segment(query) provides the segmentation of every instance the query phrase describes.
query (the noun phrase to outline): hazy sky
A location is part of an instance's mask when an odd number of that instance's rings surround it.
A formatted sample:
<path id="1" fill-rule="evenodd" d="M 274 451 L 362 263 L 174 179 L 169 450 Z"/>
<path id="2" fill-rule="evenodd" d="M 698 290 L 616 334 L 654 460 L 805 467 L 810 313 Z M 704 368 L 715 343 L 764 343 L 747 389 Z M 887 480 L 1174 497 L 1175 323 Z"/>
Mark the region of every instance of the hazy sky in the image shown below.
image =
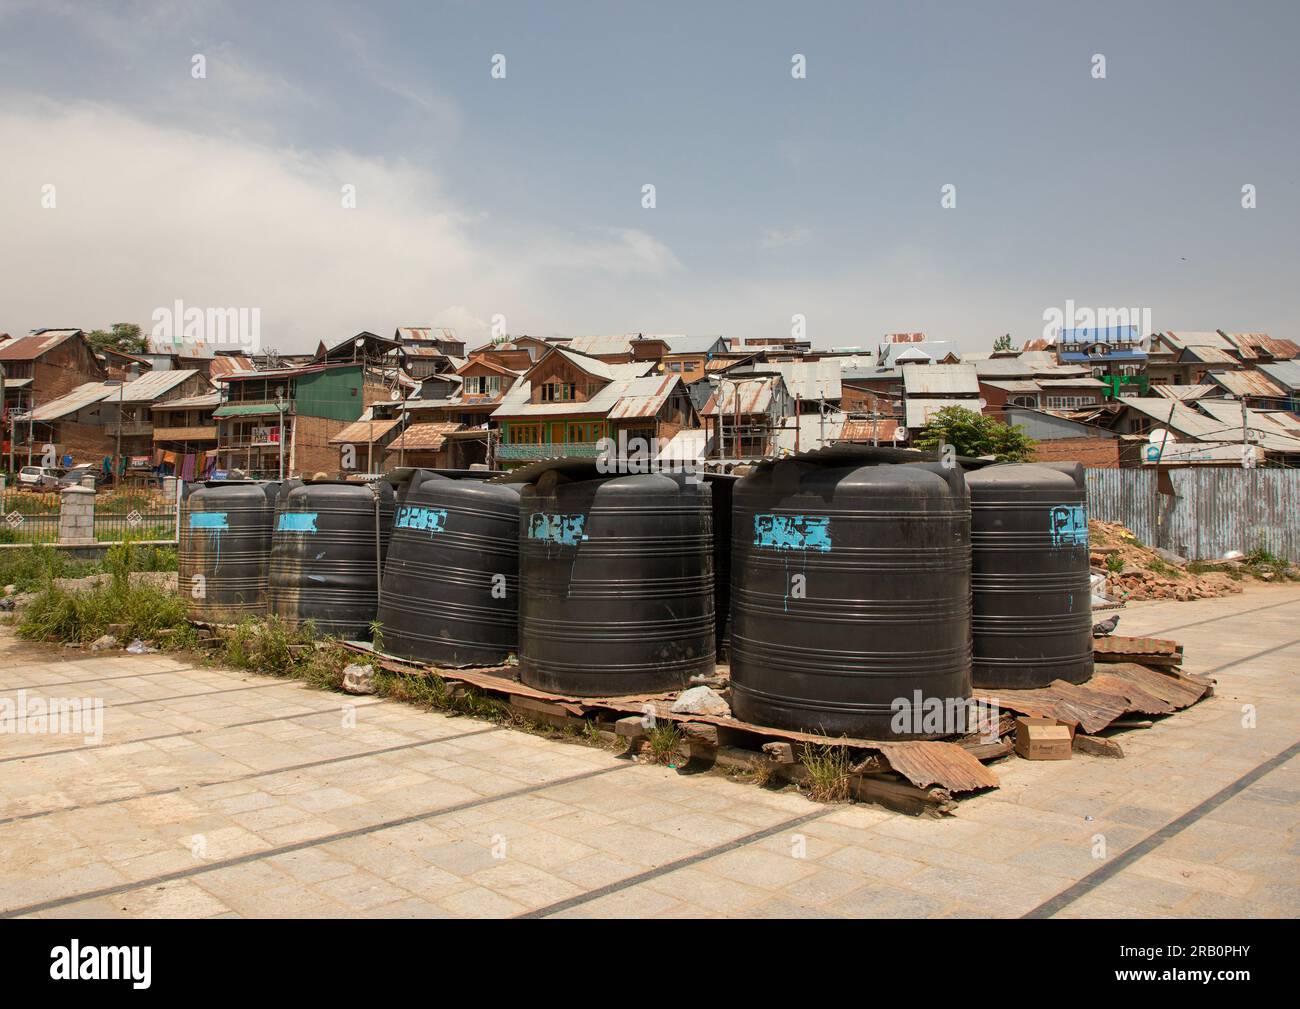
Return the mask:
<path id="1" fill-rule="evenodd" d="M 1040 336 L 1050 306 L 1149 308 L 1154 329 L 1261 330 L 1300 339 L 1300 60 L 1300 3 L 1103 3 L 196 3 L 86 4 L 0 0 L 0 331 L 148 321 L 158 305 L 259 307 L 264 342 L 286 352 L 398 325 L 449 324 L 475 341 L 499 313 L 511 332 L 547 335 L 635 331 L 783 335 L 800 314 L 815 345 L 874 344 L 885 331 L 918 330 L 980 350 L 1006 330 L 1019 340 Z M 793 54 L 806 57 L 806 79 L 791 77 Z M 1256 209 L 1242 209 L 1242 186 L 1255 186 Z M 956 208 L 941 207 L 943 186 L 956 186 Z M 656 207 L 642 208 L 643 185 L 655 185 Z M 356 209 L 342 207 L 343 186 L 355 186 Z M 492 77 L 494 54 L 505 56 L 505 78 Z M 1094 78 L 1094 53 L 1105 56 L 1105 79 Z M 193 76 L 195 54 L 204 56 L 207 77 Z"/>

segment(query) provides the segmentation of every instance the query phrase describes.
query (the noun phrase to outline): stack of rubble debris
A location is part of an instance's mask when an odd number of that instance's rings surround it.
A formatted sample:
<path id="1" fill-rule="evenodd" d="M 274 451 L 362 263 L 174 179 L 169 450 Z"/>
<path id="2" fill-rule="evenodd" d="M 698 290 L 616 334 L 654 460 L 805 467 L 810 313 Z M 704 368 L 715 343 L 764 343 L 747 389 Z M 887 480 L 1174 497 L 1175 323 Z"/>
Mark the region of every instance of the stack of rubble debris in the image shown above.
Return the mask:
<path id="1" fill-rule="evenodd" d="M 1152 599 L 1188 600 L 1223 596 L 1243 591 L 1241 582 L 1225 571 L 1191 572 L 1187 560 L 1169 551 L 1145 546 L 1124 525 L 1093 520 L 1089 524 L 1090 562 L 1094 572 L 1105 576 L 1107 597 L 1116 602 Z M 1240 571 L 1239 578 L 1247 572 Z"/>

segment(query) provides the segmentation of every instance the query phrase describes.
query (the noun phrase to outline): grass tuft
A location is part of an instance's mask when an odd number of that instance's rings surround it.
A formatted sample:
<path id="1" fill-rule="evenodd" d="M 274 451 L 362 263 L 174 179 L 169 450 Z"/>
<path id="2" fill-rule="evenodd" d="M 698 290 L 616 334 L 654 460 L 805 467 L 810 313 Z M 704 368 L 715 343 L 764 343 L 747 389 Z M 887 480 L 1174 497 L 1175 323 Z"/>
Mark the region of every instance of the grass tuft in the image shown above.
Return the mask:
<path id="1" fill-rule="evenodd" d="M 807 786 L 809 798 L 819 802 L 845 802 L 849 797 L 850 757 L 848 748 L 843 746 L 810 744 L 804 747 L 802 762 L 808 774 Z"/>

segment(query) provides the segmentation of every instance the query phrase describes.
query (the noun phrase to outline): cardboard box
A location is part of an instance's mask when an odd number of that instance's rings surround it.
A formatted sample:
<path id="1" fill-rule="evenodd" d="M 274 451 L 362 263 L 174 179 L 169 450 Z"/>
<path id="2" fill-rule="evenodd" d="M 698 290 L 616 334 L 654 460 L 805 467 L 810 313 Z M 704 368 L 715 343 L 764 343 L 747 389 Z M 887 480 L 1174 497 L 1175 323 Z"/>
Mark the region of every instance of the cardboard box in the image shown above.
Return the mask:
<path id="1" fill-rule="evenodd" d="M 1070 760 L 1072 749 L 1072 739 L 1069 727 L 1050 718 L 1027 716 L 1020 716 L 1015 719 L 1015 751 L 1022 758 L 1034 760 Z"/>

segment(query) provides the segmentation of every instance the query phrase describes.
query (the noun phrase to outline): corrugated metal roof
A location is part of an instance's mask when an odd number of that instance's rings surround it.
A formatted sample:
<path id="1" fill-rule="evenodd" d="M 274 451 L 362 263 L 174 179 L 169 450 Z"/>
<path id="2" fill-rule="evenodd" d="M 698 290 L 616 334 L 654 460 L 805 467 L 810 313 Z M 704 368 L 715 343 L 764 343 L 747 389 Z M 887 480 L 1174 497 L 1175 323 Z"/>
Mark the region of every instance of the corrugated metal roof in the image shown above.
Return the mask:
<path id="1" fill-rule="evenodd" d="M 1266 356 L 1278 360 L 1290 360 L 1300 356 L 1300 346 L 1288 339 L 1273 338 L 1267 333 L 1230 333 L 1219 331 L 1238 348 L 1243 359 L 1256 359 Z"/>
<path id="2" fill-rule="evenodd" d="M 1207 374 L 1206 378 L 1212 383 L 1226 389 L 1236 396 L 1264 398 L 1285 398 L 1286 392 L 1278 386 L 1264 373 L 1253 370 L 1240 370 Z"/>
<path id="3" fill-rule="evenodd" d="M 900 362 L 917 359 L 917 354 L 923 354 L 932 361 L 941 361 L 950 354 L 954 354 L 959 360 L 962 353 L 955 342 L 944 340 L 896 343 L 887 341 L 880 346 L 879 366 L 893 366 Z"/>
<path id="4" fill-rule="evenodd" d="M 231 403 L 221 404 L 214 412 L 214 417 L 221 418 L 236 416 L 259 416 L 274 415 L 279 412 L 275 403 L 269 402 L 247 402 Z"/>
<path id="5" fill-rule="evenodd" d="M 782 452 L 792 454 L 796 452 L 796 443 L 800 452 L 812 450 L 840 441 L 847 416 L 843 413 L 826 413 L 824 418 L 817 413 L 802 414 L 785 418 L 783 424 L 777 435 L 777 447 Z"/>
<path id="6" fill-rule="evenodd" d="M 248 358 L 241 355 L 217 355 L 212 358 L 209 367 L 209 378 L 214 381 L 219 381 L 225 376 L 235 373 L 242 373 L 256 371 L 253 362 Z"/>
<path id="7" fill-rule="evenodd" d="M 1013 379 L 1030 378 L 1033 374 L 1033 369 L 1029 363 L 1018 358 L 988 358 L 962 361 L 973 366 L 977 375 L 982 379 Z"/>
<path id="8" fill-rule="evenodd" d="M 778 362 L 759 363 L 734 372 L 736 376 L 750 372 L 780 372 L 789 393 L 804 400 L 826 399 L 836 401 L 842 397 L 842 377 L 844 370 L 865 367 L 874 364 L 874 359 L 867 355 L 823 358 L 816 361 Z"/>
<path id="9" fill-rule="evenodd" d="M 153 405 L 153 410 L 166 409 L 203 409 L 220 405 L 221 399 L 221 394 L 215 391 L 209 394 L 178 399 Z"/>
<path id="10" fill-rule="evenodd" d="M 1124 397 L 1117 402 L 1123 406 L 1145 415 L 1162 427 L 1166 427 L 1190 438 L 1199 440 L 1221 433 L 1225 427 L 1224 423 L 1179 401 L 1158 397 Z"/>
<path id="11" fill-rule="evenodd" d="M 630 354 L 632 350 L 631 341 L 640 334 L 618 334 L 614 335 L 603 335 L 575 337 L 565 343 L 564 347 L 582 354 L 595 355 L 612 355 Z M 656 334 L 645 334 L 649 336 Z"/>
<path id="12" fill-rule="evenodd" d="M 448 434 L 464 429 L 464 425 L 452 422 L 429 422 L 410 425 L 391 443 L 386 447 L 388 452 L 402 451 L 439 451 L 443 446 Z"/>
<path id="13" fill-rule="evenodd" d="M 378 419 L 374 420 L 359 420 L 346 426 L 335 434 L 329 440 L 329 444 L 334 445 L 353 443 L 360 443 L 367 444 L 380 440 L 396 426 L 401 423 L 400 419 Z"/>
<path id="14" fill-rule="evenodd" d="M 986 386 L 1010 393 L 1032 394 L 1041 392 L 1041 388 L 1038 382 L 1031 380 L 1014 380 L 1010 381 L 992 380 L 981 380 L 981 385 Z"/>
<path id="15" fill-rule="evenodd" d="M 934 415 L 943 409 L 956 406 L 980 414 L 979 400 L 975 399 L 933 398 L 908 398 L 904 402 L 906 425 L 910 431 L 914 431 L 924 427 Z"/>
<path id="16" fill-rule="evenodd" d="M 586 402 L 573 401 L 546 403 L 530 403 L 531 383 L 525 379 L 516 382 L 502 400 L 501 404 L 490 416 L 497 419 L 504 418 L 546 416 L 616 416 L 613 412 L 625 396 L 635 401 L 625 409 L 638 412 L 616 414 L 620 417 L 652 416 L 671 392 L 673 385 L 681 380 L 678 375 L 638 377 L 612 380 Z M 651 414 L 642 413 L 656 403 Z"/>
<path id="17" fill-rule="evenodd" d="M 867 443 L 876 440 L 892 445 L 900 423 L 894 418 L 876 420 L 851 418 L 844 421 L 839 440 L 845 442 L 856 442 Z"/>
<path id="18" fill-rule="evenodd" d="M 1212 347 L 1224 350 L 1233 350 L 1233 344 L 1218 331 L 1166 331 L 1159 335 L 1173 347 L 1179 350 L 1194 346 Z"/>
<path id="19" fill-rule="evenodd" d="M 978 395 L 979 383 L 975 367 L 967 364 L 949 365 L 904 365 L 902 369 L 904 388 L 908 396 L 939 394 L 967 394 Z"/>
<path id="20" fill-rule="evenodd" d="M 80 385 L 62 397 L 37 406 L 31 413 L 30 419 L 37 422 L 57 420 L 85 407 L 101 401 L 118 390 L 120 385 L 100 382 L 93 382 Z"/>
<path id="21" fill-rule="evenodd" d="M 588 374 L 605 379 L 612 379 L 615 375 L 607 363 L 581 352 L 576 352 L 566 347 L 556 347 L 554 352 L 559 354 L 571 363 Z"/>
<path id="22" fill-rule="evenodd" d="M 782 379 L 778 374 L 721 380 L 700 412 L 701 416 L 715 416 L 721 411 L 727 417 L 738 412 L 743 415 L 766 413 L 771 409 L 774 397 Z"/>
<path id="23" fill-rule="evenodd" d="M 1217 387 L 1209 384 L 1196 384 L 1192 385 L 1176 384 L 1154 384 L 1149 387 L 1150 393 L 1170 399 L 1181 400 L 1195 400 L 1217 391 Z"/>
<path id="24" fill-rule="evenodd" d="M 635 338 L 644 341 L 660 340 L 666 345 L 668 354 L 707 354 L 717 352 L 725 352 L 727 348 L 724 337 L 716 335 L 689 335 L 676 334 L 672 335 L 647 335 Z"/>
<path id="25" fill-rule="evenodd" d="M 1189 346 L 1182 351 L 1179 360 L 1191 360 L 1209 364 L 1217 364 L 1238 365 L 1238 359 L 1228 349 L 1210 346 Z"/>
<path id="26" fill-rule="evenodd" d="M 608 414 L 609 419 L 651 418 L 655 416 L 681 380 L 677 374 L 669 376 L 655 376 L 629 380 Z"/>
<path id="27" fill-rule="evenodd" d="M 1048 379 L 1038 378 L 1038 384 L 1043 388 L 1105 388 L 1106 384 L 1099 379 L 1088 376 L 1076 376 L 1078 377 Z"/>
<path id="28" fill-rule="evenodd" d="M 150 372 L 126 384 L 119 397 L 115 392 L 111 399 L 127 403 L 137 403 L 152 402 L 162 395 L 200 373 L 196 370 L 166 370 L 155 372 Z"/>
<path id="29" fill-rule="evenodd" d="M 62 330 L 46 330 L 42 332 L 14 339 L 0 346 L 0 360 L 9 361 L 32 360 L 57 347 L 67 340 L 76 336 L 82 330 L 76 329 L 64 329 Z"/>
<path id="30" fill-rule="evenodd" d="M 1300 360 L 1290 360 L 1292 361 L 1262 363 L 1258 365 L 1258 369 L 1284 388 L 1293 392 L 1300 390 Z"/>

